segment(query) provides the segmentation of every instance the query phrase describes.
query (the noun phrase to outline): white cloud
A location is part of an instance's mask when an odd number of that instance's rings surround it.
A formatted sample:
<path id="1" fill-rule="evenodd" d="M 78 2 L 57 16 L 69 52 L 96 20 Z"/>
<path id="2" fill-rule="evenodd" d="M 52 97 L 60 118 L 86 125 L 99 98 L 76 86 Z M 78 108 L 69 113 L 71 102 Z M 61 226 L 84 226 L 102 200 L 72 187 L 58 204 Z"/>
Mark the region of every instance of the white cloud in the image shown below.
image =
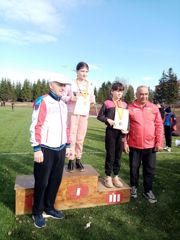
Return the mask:
<path id="1" fill-rule="evenodd" d="M 42 43 L 47 42 L 45 43 L 52 42 L 56 42 L 57 40 L 57 38 L 55 36 L 48 34 L 43 33 L 35 32 L 28 31 L 22 32 L 19 31 L 14 29 L 10 29 L 0 28 L 0 41 L 11 42 L 16 42 L 20 44 L 35 43 Z"/>
<path id="2" fill-rule="evenodd" d="M 2 29 L 0 35 L 0 40 L 6 40 L 11 41 L 13 40 L 22 42 L 22 36 L 23 38 L 23 42 L 51 42 L 57 40 L 58 36 L 66 28 L 65 24 L 65 20 L 68 14 L 71 9 L 78 8 L 78 6 L 91 5 L 96 4 L 101 2 L 102 0 L 96 0 L 91 1 L 87 0 L 17 0 L 0 0 L 0 27 L 4 29 L 2 34 Z M 35 40 L 34 36 L 38 36 L 36 37 L 39 38 L 39 41 Z M 15 34 L 13 38 L 13 34 Z"/>
<path id="3" fill-rule="evenodd" d="M 67 79 L 68 82 L 70 82 L 70 80 L 62 74 L 58 72 L 54 72 L 42 70 L 35 69 L 30 71 L 13 70 L 7 69 L 2 71 L 1 70 L 1 74 L 0 79 L 4 78 L 9 79 L 13 82 L 19 82 L 23 83 L 25 79 L 27 79 L 32 82 L 36 82 L 39 78 L 40 80 L 44 79 L 47 80 L 51 79 L 55 79 L 59 77 L 63 77 Z"/>
<path id="4" fill-rule="evenodd" d="M 75 7 L 78 8 L 78 6 L 88 5 L 88 6 L 101 3 L 103 1 L 101 0 L 96 0 L 91 1 L 87 0 L 17 0 L 0 0 L 0 17 L 2 17 L 4 21 L 8 22 L 15 21 L 21 23 L 23 22 L 31 24 L 38 26 L 43 30 L 52 31 L 52 29 L 56 30 L 57 32 L 57 29 L 63 27 L 63 22 L 62 24 L 61 18 L 63 18 L 63 14 L 64 10 L 69 10 Z"/>
<path id="5" fill-rule="evenodd" d="M 98 66 L 94 64 L 88 64 L 90 69 L 91 70 L 100 70 L 102 69 Z"/>
<path id="6" fill-rule="evenodd" d="M 9 79 L 14 82 L 22 82 L 26 79 L 29 79 L 30 75 L 31 75 L 30 72 L 24 71 L 13 70 L 7 69 L 9 70 L 2 70 L 0 74 L 0 79 L 4 78 Z"/>
<path id="7" fill-rule="evenodd" d="M 101 4 L 105 1 L 107 0 L 50 0 L 53 2 L 58 5 L 61 4 L 59 5 L 63 5 L 63 7 L 67 9 L 68 7 L 68 9 L 71 8 L 78 8 L 80 6 L 96 6 Z"/>
<path id="8" fill-rule="evenodd" d="M 143 77 L 143 80 L 146 81 L 150 81 L 154 80 L 154 77 L 148 76 Z"/>
<path id="9" fill-rule="evenodd" d="M 5 0 L 0 0 L 0 41 L 10 41 L 22 43 L 47 42 L 52 42 L 57 41 L 58 36 L 61 31 L 65 27 L 62 21 L 62 18 L 57 9 L 55 5 L 49 0 L 46 1 L 42 0 L 9 0 L 3 1 Z"/>
<path id="10" fill-rule="evenodd" d="M 7 24 L 12 24 L 14 21 L 22 25 L 23 24 L 30 24 L 35 26 L 40 27 L 41 30 L 49 32 L 60 29 L 64 25 L 61 25 L 61 19 L 56 8 L 55 7 L 50 1 L 38 0 L 37 1 L 33 0 L 29 1 L 30 0 L 5 0 L 7 1 L 0 0 L 0 15 Z"/>

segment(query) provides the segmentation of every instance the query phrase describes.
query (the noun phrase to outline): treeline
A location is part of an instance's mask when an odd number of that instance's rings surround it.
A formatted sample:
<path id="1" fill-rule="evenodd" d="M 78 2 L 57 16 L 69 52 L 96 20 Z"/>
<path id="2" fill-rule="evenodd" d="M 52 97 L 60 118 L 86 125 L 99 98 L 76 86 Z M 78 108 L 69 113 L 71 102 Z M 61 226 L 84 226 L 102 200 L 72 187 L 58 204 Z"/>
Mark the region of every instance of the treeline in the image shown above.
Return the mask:
<path id="1" fill-rule="evenodd" d="M 35 83 L 31 83 L 27 78 L 22 84 L 19 82 L 15 83 L 11 83 L 10 79 L 5 79 L 3 78 L 0 83 L 0 98 L 1 102 L 5 102 L 9 101 L 16 102 L 14 101 L 29 102 L 34 101 L 37 97 L 44 94 L 48 92 L 49 90 L 48 84 L 46 80 L 39 80 Z M 149 100 L 167 104 L 176 104 L 180 99 L 180 90 L 178 91 L 178 82 L 177 77 L 174 73 L 171 67 L 167 72 L 163 71 L 162 75 L 154 91 L 149 88 Z M 107 83 L 103 82 L 100 88 L 98 90 L 95 86 L 94 93 L 96 97 L 96 102 L 101 103 L 105 101 L 110 95 L 110 91 L 112 82 L 108 81 Z M 125 87 L 124 96 L 124 100 L 128 103 L 132 102 L 135 97 L 135 92 L 132 85 L 128 85 L 123 83 Z M 122 81 L 118 78 L 116 78 L 115 81 Z"/>
<path id="2" fill-rule="evenodd" d="M 172 68 L 169 68 L 167 72 L 163 71 L 161 78 L 159 80 L 159 84 L 157 80 L 157 87 L 156 85 L 154 92 L 149 86 L 149 100 L 156 103 L 171 105 L 176 104 L 180 101 L 180 87 L 178 87 L 178 79 L 176 74 L 174 73 Z M 112 83 L 110 81 L 106 83 L 104 82 L 98 91 L 95 87 L 95 94 L 97 102 L 101 103 L 110 96 L 110 91 Z M 132 86 L 124 84 L 125 86 L 124 96 L 124 100 L 128 103 L 129 103 L 133 101 L 135 97 L 135 92 Z"/>
<path id="3" fill-rule="evenodd" d="M 0 100 L 3 102 L 11 101 L 13 102 L 17 101 L 22 102 L 29 102 L 34 101 L 37 97 L 46 93 L 47 93 L 49 88 L 46 80 L 38 80 L 37 83 L 32 83 L 27 79 L 21 84 L 20 82 L 14 83 L 10 83 L 12 82 L 8 79 L 2 79 L 0 83 Z"/>
<path id="4" fill-rule="evenodd" d="M 174 73 L 172 68 L 169 68 L 167 72 L 163 71 L 162 75 L 159 81 L 159 84 L 156 86 L 154 94 L 154 98 L 157 102 L 161 103 L 165 103 L 169 105 L 174 104 L 175 104 L 180 101 L 180 87 L 178 87 L 178 79 L 176 74 Z"/>
<path id="5" fill-rule="evenodd" d="M 106 84 L 105 81 L 98 90 L 95 87 L 94 89 L 94 93 L 96 97 L 96 100 L 98 103 L 102 103 L 103 102 L 110 97 L 111 88 L 112 84 L 109 80 Z M 124 84 L 125 89 L 124 93 L 124 97 L 123 97 L 126 102 L 129 103 L 133 101 L 134 99 L 134 90 L 133 86 Z"/>
<path id="6" fill-rule="evenodd" d="M 22 102 L 30 102 L 34 101 L 37 97 L 42 95 L 48 92 L 49 90 L 48 84 L 46 80 L 38 80 L 37 83 L 32 83 L 27 79 L 21 84 L 20 82 L 14 83 L 10 83 L 12 82 L 8 79 L 2 79 L 0 83 L 0 99 L 2 102 L 6 102 L 10 101 L 13 102 L 17 101 Z M 111 82 L 110 81 L 106 83 L 104 82 L 101 87 L 97 90 L 95 86 L 94 91 L 96 98 L 96 102 L 101 103 L 106 99 L 109 97 L 110 93 L 111 86 Z M 134 99 L 134 90 L 132 86 L 130 85 L 129 87 L 125 86 L 126 95 L 125 96 L 125 101 L 130 102 Z"/>

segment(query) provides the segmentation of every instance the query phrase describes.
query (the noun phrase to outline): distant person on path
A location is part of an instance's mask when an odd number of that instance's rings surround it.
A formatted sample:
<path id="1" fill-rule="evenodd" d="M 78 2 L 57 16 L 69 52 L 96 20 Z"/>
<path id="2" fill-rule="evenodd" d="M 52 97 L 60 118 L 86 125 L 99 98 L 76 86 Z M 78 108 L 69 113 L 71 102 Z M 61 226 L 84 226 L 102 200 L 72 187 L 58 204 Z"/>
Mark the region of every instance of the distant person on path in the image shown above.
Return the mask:
<path id="1" fill-rule="evenodd" d="M 125 140 L 124 145 L 125 151 L 128 152 L 129 150 L 130 170 L 130 184 L 132 188 L 131 191 L 131 198 L 137 198 L 137 191 L 139 179 L 139 171 L 142 161 L 143 169 L 143 183 L 144 189 L 143 196 L 151 203 L 158 202 L 152 190 L 153 180 L 155 171 L 156 153 L 157 152 L 163 149 L 163 122 L 159 111 L 156 105 L 148 101 L 149 92 L 147 86 L 140 86 L 137 88 L 136 95 L 137 99 L 132 103 L 128 105 L 129 112 L 130 130 L 127 137 L 127 143 Z"/>
<path id="2" fill-rule="evenodd" d="M 11 103 L 12 111 L 14 111 L 14 102 Z"/>
<path id="3" fill-rule="evenodd" d="M 127 107 L 127 105 L 122 99 L 124 88 L 123 84 L 117 81 L 112 84 L 111 93 L 112 97 L 104 102 L 101 108 L 97 117 L 97 119 L 103 122 L 107 125 L 106 129 L 105 140 L 106 157 L 105 164 L 105 171 L 106 177 L 104 181 L 105 186 L 108 188 L 117 187 L 119 188 L 123 186 L 122 182 L 120 180 L 118 174 L 119 176 L 121 161 L 121 155 L 123 150 L 123 146 L 122 139 L 124 136 L 124 132 L 123 130 L 119 128 L 119 129 L 114 128 L 115 122 L 115 116 L 116 110 L 118 113 L 119 123 L 121 123 L 122 118 L 124 111 Z"/>
<path id="4" fill-rule="evenodd" d="M 171 107 L 168 107 L 165 109 L 164 124 L 165 137 L 166 147 L 163 149 L 169 152 L 173 151 L 172 150 L 172 132 L 175 131 L 176 123 L 177 123 L 176 119 L 176 115 L 171 111 Z"/>
<path id="5" fill-rule="evenodd" d="M 65 95 L 63 97 L 63 101 L 67 102 L 68 110 L 68 125 L 70 129 L 70 155 L 67 169 L 69 172 L 73 172 L 75 167 L 80 171 L 84 171 L 84 167 L 81 160 L 83 149 L 84 140 L 86 135 L 90 108 L 90 104 L 95 104 L 95 98 L 94 94 L 93 89 L 90 83 L 87 79 L 89 70 L 88 64 L 84 62 L 79 62 L 76 67 L 76 73 L 77 75 L 75 80 L 73 81 L 71 86 L 67 86 Z M 75 164 L 74 162 L 75 159 Z"/>
<path id="6" fill-rule="evenodd" d="M 48 94 L 37 98 L 34 104 L 34 108 L 32 116 L 32 123 L 30 129 L 31 137 L 30 141 L 34 149 L 34 176 L 35 180 L 34 193 L 34 198 L 32 212 L 32 216 L 34 224 L 37 228 L 45 227 L 45 220 L 42 214 L 44 211 L 46 215 L 55 219 L 60 219 L 64 218 L 64 214 L 60 211 L 57 211 L 54 207 L 55 200 L 59 187 L 61 183 L 64 165 L 65 158 L 65 154 L 69 155 L 69 145 L 67 137 L 67 107 L 65 103 L 61 100 L 65 87 L 65 85 L 68 83 L 65 77 L 60 76 L 53 78 L 49 81 L 49 86 L 50 90 Z"/>

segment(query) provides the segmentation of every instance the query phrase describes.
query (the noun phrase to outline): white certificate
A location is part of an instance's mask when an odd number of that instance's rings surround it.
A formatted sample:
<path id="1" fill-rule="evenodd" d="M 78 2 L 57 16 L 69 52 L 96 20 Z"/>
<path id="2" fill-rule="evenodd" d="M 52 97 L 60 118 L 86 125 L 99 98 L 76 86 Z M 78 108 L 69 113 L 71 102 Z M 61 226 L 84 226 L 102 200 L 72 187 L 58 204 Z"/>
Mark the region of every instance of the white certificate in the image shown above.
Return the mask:
<path id="1" fill-rule="evenodd" d="M 126 131 L 128 130 L 129 118 L 129 110 L 120 108 L 118 108 L 118 111 L 116 108 L 115 112 L 115 116 L 114 120 L 115 124 L 114 123 L 113 128 Z M 121 120 L 120 118 L 121 115 Z"/>
<path id="2" fill-rule="evenodd" d="M 89 113 L 90 107 L 90 102 L 88 97 L 78 96 L 77 99 L 74 110 L 74 114 L 81 115 L 85 115 L 86 117 Z"/>

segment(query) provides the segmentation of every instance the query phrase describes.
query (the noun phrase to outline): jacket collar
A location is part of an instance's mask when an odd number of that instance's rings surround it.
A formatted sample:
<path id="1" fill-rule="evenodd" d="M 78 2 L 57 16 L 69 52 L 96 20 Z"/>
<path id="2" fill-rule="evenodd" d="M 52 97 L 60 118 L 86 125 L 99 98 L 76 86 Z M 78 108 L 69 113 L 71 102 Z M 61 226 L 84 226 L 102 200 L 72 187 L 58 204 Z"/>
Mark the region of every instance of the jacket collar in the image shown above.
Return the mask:
<path id="1" fill-rule="evenodd" d="M 61 100 L 61 96 L 56 95 L 54 92 L 51 91 L 47 94 L 50 95 L 54 100 L 59 101 Z"/>
<path id="2" fill-rule="evenodd" d="M 137 100 L 136 99 L 133 103 L 134 106 L 138 108 L 149 107 L 150 107 L 151 103 L 150 101 L 146 101 L 148 102 L 144 105 L 139 104 Z"/>

